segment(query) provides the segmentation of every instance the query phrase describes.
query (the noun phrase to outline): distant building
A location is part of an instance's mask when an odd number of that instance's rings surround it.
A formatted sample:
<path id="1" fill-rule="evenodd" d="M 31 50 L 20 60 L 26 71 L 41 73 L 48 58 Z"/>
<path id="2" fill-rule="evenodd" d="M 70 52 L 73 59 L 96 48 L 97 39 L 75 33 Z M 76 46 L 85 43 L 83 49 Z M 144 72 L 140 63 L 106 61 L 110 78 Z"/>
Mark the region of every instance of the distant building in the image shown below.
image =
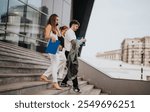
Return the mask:
<path id="1" fill-rule="evenodd" d="M 102 53 L 98 52 L 100 53 L 97 53 L 96 57 L 99 57 L 107 59 L 117 60 L 121 60 L 121 49 L 116 50 L 108 51 Z"/>
<path id="2" fill-rule="evenodd" d="M 132 38 L 124 39 L 121 45 L 122 49 L 121 54 L 122 54 L 121 56 L 121 60 L 128 63 L 132 64 L 136 64 L 139 65 L 143 63 L 143 65 L 148 66 L 150 66 L 150 36 L 146 36 L 142 38 L 136 38 L 130 39 Z"/>
<path id="3" fill-rule="evenodd" d="M 99 57 L 107 59 L 117 60 L 121 60 L 127 63 L 132 64 L 139 65 L 143 64 L 145 66 L 150 66 L 150 36 L 146 36 L 142 38 L 130 38 L 124 39 L 121 45 L 121 49 L 109 51 L 103 52 L 104 53 L 98 52 L 96 55 L 96 57 Z"/>

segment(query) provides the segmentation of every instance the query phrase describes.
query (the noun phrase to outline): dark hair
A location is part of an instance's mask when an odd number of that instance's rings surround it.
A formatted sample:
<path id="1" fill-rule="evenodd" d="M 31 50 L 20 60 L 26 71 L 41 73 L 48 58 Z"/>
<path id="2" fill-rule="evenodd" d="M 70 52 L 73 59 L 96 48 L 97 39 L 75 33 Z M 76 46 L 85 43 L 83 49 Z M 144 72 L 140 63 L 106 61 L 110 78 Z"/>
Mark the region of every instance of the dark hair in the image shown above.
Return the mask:
<path id="1" fill-rule="evenodd" d="M 80 25 L 80 23 L 76 20 L 72 20 L 69 25 L 70 27 L 74 24 L 78 25 L 79 27 Z"/>
<path id="2" fill-rule="evenodd" d="M 59 16 L 56 14 L 52 14 L 49 18 L 47 24 L 48 25 L 49 23 L 52 27 L 52 31 L 55 35 L 57 31 L 57 30 L 55 22 L 56 22 L 56 18 Z"/>
<path id="3" fill-rule="evenodd" d="M 67 26 L 64 26 L 60 27 L 60 29 L 61 31 L 69 28 Z"/>
<path id="4" fill-rule="evenodd" d="M 53 26 L 54 25 L 55 25 L 56 16 L 57 17 L 59 16 L 56 14 L 52 14 L 49 18 L 47 24 L 48 25 L 49 24 Z"/>

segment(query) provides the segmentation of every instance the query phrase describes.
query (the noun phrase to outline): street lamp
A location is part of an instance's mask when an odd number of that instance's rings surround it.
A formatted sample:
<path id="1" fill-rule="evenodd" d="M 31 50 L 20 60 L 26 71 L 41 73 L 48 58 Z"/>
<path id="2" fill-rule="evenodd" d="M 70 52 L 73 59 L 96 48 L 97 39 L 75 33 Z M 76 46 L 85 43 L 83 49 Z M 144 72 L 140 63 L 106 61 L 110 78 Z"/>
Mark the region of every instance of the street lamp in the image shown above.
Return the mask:
<path id="1" fill-rule="evenodd" d="M 141 54 L 141 81 L 143 78 L 143 69 L 144 57 L 144 51 L 142 49 Z"/>

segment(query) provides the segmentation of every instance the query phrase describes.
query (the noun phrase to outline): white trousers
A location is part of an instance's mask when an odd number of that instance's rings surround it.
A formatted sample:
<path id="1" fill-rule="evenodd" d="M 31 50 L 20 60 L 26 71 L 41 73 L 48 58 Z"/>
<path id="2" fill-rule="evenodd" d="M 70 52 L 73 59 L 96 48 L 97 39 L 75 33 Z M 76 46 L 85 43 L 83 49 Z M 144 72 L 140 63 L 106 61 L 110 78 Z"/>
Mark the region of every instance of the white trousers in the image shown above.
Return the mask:
<path id="1" fill-rule="evenodd" d="M 44 76 L 49 77 L 52 73 L 53 82 L 58 82 L 57 79 L 58 78 L 63 78 L 64 74 L 65 76 L 65 71 L 64 70 L 66 66 L 66 62 L 65 51 L 63 50 L 64 51 L 60 51 L 54 55 L 53 54 L 49 54 L 50 56 L 51 63 L 47 70 L 45 71 L 43 75 L 46 75 Z"/>
<path id="2" fill-rule="evenodd" d="M 50 65 L 43 75 L 46 75 L 44 76 L 49 77 L 52 73 L 53 82 L 59 82 L 57 81 L 57 77 L 59 62 L 59 55 L 57 52 L 54 56 L 54 54 L 48 54 L 50 55 L 50 59 L 51 63 Z"/>
<path id="3" fill-rule="evenodd" d="M 58 70 L 59 68 L 58 77 L 59 78 L 63 78 L 64 74 L 65 76 L 65 70 L 64 72 L 66 65 L 66 59 L 65 54 L 65 50 L 61 51 L 60 51 L 58 55 L 59 55 L 59 65 Z"/>

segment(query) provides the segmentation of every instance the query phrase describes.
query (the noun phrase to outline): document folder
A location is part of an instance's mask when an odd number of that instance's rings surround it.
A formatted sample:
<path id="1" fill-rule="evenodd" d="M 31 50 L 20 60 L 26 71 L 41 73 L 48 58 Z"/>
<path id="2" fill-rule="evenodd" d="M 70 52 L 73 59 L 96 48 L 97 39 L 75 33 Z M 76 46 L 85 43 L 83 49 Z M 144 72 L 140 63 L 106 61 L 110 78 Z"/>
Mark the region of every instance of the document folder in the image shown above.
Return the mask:
<path id="1" fill-rule="evenodd" d="M 60 43 L 59 39 L 58 41 L 57 39 L 56 42 L 53 42 L 50 40 L 46 49 L 46 53 L 56 54 L 58 47 Z"/>

